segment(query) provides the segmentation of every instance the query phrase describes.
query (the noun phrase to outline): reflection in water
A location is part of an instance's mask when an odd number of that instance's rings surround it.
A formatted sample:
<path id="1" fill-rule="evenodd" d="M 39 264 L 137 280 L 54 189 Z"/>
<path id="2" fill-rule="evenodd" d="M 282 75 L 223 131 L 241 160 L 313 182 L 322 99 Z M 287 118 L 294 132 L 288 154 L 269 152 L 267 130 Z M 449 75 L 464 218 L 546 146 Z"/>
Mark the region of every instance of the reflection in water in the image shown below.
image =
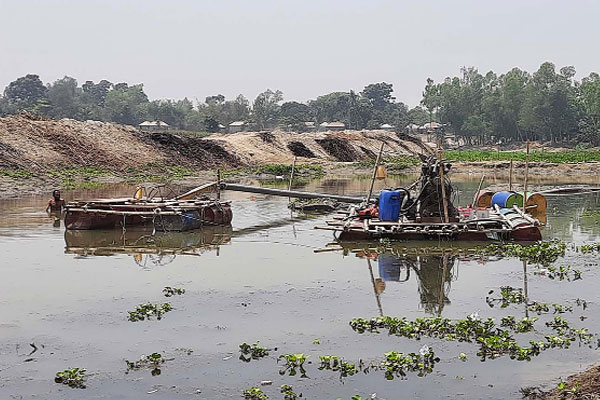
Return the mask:
<path id="1" fill-rule="evenodd" d="M 441 315 L 445 305 L 451 302 L 450 298 L 451 282 L 458 278 L 458 269 L 460 261 L 477 259 L 484 264 L 490 257 L 481 255 L 472 250 L 460 248 L 416 247 L 360 248 L 352 248 L 352 246 L 344 245 L 344 254 L 353 253 L 358 257 L 366 259 L 375 296 L 380 315 L 384 315 L 381 296 L 386 289 L 388 283 L 401 283 L 408 282 L 413 275 L 417 280 L 420 303 L 426 312 L 435 315 Z M 377 268 L 373 267 L 373 262 L 377 262 Z M 376 278 L 375 269 L 378 276 Z"/>
<path id="2" fill-rule="evenodd" d="M 159 265 L 165 265 L 171 262 L 176 255 L 193 255 L 197 256 L 208 251 L 215 251 L 218 256 L 219 246 L 230 242 L 232 234 L 232 227 L 216 226 L 207 226 L 200 230 L 185 232 L 153 232 L 149 230 L 66 230 L 64 236 L 66 245 L 65 253 L 83 256 L 111 256 L 117 254 L 127 254 L 132 255 L 135 262 L 140 266 Z"/>

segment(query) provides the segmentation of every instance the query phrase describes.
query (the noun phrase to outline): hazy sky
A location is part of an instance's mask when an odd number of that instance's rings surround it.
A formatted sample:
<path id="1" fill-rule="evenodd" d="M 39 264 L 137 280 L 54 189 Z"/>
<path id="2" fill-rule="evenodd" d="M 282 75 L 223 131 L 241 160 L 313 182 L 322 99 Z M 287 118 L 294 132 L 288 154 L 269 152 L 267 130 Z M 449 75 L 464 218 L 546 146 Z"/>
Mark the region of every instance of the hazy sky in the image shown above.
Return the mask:
<path id="1" fill-rule="evenodd" d="M 361 90 L 368 83 L 384 81 L 393 83 L 397 99 L 413 106 L 419 102 L 426 79 L 442 80 L 446 76 L 458 74 L 461 66 L 476 66 L 481 71 L 504 72 L 515 65 L 532 72 L 544 61 L 553 61 L 558 66 L 575 65 L 579 78 L 600 69 L 600 1 L 582 0 L 563 1 L 505 0 L 452 1 L 304 0 L 176 1 L 172 0 L 108 1 L 84 0 L 63 1 L 53 0 L 0 0 L 0 91 L 12 80 L 29 73 L 37 73 L 45 83 L 69 75 L 80 81 L 107 79 L 113 82 L 143 83 L 149 98 L 188 98 L 203 100 L 206 96 L 220 93 L 230 98 L 242 93 L 251 99 L 267 88 L 283 90 L 285 99 L 303 101 L 331 91 Z"/>

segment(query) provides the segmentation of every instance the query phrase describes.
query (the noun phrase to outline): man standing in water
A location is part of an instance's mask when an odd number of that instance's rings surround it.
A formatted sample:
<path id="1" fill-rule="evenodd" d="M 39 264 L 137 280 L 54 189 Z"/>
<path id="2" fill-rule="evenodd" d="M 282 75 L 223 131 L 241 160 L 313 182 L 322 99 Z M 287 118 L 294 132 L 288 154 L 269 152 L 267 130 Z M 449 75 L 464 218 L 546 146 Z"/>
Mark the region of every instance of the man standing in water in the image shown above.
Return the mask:
<path id="1" fill-rule="evenodd" d="M 61 197 L 60 192 L 59 190 L 53 190 L 52 194 L 53 198 L 48 201 L 48 204 L 46 208 L 46 212 L 50 214 L 60 214 L 64 208 L 65 202 Z"/>

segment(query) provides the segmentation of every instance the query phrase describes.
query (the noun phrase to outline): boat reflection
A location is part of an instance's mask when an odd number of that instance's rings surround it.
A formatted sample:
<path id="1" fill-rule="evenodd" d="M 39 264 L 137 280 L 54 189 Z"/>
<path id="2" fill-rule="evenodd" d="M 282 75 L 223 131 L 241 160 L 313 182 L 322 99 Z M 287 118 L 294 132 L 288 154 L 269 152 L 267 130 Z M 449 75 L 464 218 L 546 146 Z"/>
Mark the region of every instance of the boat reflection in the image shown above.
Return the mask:
<path id="1" fill-rule="evenodd" d="M 458 278 L 459 266 L 461 261 L 469 261 L 476 260 L 481 263 L 498 258 L 480 254 L 475 248 L 457 247 L 441 247 L 419 246 L 418 242 L 409 247 L 397 245 L 389 247 L 374 247 L 366 248 L 357 243 L 353 244 L 345 243 L 342 248 L 345 255 L 353 254 L 357 257 L 365 259 L 369 270 L 372 285 L 380 315 L 384 315 L 381 297 L 389 284 L 401 284 L 410 281 L 413 276 L 417 281 L 417 288 L 421 305 L 427 313 L 440 316 L 445 306 L 451 303 L 450 294 L 452 282 Z"/>
<path id="2" fill-rule="evenodd" d="M 221 226 L 207 226 L 200 230 L 185 232 L 154 232 L 150 230 L 66 230 L 64 236 L 66 245 L 64 253 L 82 256 L 110 256 L 120 254 L 132 255 L 136 263 L 145 266 L 149 263 L 164 265 L 172 261 L 176 255 L 189 255 L 198 256 L 211 250 L 218 254 L 220 246 L 231 242 L 232 232 L 231 227 Z"/>

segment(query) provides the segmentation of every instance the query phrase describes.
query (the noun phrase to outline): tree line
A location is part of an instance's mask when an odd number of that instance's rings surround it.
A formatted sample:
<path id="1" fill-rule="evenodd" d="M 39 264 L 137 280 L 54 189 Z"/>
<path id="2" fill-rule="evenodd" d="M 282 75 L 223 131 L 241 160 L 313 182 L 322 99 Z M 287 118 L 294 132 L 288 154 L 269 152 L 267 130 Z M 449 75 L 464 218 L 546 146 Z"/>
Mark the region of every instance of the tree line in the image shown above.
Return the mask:
<path id="1" fill-rule="evenodd" d="M 135 125 L 147 120 L 160 120 L 177 129 L 196 131 L 218 131 L 221 124 L 225 126 L 234 121 L 246 121 L 252 128 L 263 130 L 282 126 L 301 131 L 306 129 L 304 122 L 342 121 L 350 129 L 377 129 L 384 123 L 402 127 L 411 122 L 422 124 L 430 119 L 424 108 L 416 107 L 410 110 L 404 103 L 394 101 L 392 85 L 384 82 L 367 85 L 361 92 L 336 92 L 327 94 L 305 103 L 290 101 L 284 102 L 282 91 L 268 89 L 257 96 L 252 103 L 241 94 L 234 99 L 227 99 L 221 94 L 209 96 L 202 102 L 186 99 L 178 100 L 149 100 L 143 89 L 143 84 L 113 83 L 103 79 L 99 82 L 87 81 L 80 87 L 76 79 L 67 76 L 45 86 L 38 75 L 30 74 L 9 83 L 0 99 L 0 116 L 26 111 L 53 118 L 70 118 L 80 120 L 95 120 Z"/>
<path id="2" fill-rule="evenodd" d="M 389 124 L 403 131 L 407 125 L 421 125 L 431 121 L 439 122 L 443 128 L 436 131 L 439 135 L 450 133 L 465 144 L 487 144 L 506 143 L 530 139 L 550 141 L 555 143 L 570 142 L 600 144 L 600 75 L 593 73 L 579 81 L 574 79 L 575 69 L 569 65 L 557 71 L 553 63 L 545 62 L 532 74 L 517 68 L 500 75 L 490 71 L 483 76 L 476 68 L 462 68 L 459 76 L 449 77 L 439 84 L 428 78 L 424 89 L 421 105 L 411 108 L 396 99 L 392 84 L 382 82 L 366 85 L 360 93 L 353 91 L 327 93 L 307 102 L 285 101 L 280 90 L 267 90 L 261 93 L 251 102 L 241 94 L 234 99 L 227 99 L 221 94 L 206 97 L 203 102 L 188 100 L 149 100 L 141 84 L 115 83 L 104 80 L 99 82 L 87 81 L 80 86 L 75 78 L 66 77 L 45 85 L 37 75 L 30 74 L 11 82 L 0 97 L 0 116 L 26 111 L 49 117 L 105 121 L 136 125 L 145 120 L 162 120 L 177 129 L 214 132 L 234 121 L 244 120 L 254 129 L 272 129 L 278 126 L 300 131 L 306 130 L 304 122 L 342 121 L 348 129 L 377 129 L 383 124 Z"/>

